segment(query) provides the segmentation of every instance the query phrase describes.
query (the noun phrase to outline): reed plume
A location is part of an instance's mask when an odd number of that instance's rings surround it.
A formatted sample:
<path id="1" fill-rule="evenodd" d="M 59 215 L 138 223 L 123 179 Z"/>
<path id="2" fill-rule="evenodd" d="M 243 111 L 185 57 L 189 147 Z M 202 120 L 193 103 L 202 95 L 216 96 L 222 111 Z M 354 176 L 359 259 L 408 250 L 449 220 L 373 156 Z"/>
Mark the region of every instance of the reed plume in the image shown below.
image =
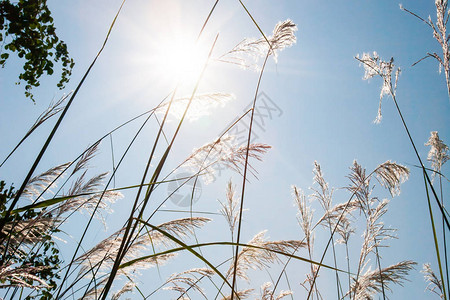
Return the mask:
<path id="1" fill-rule="evenodd" d="M 0 288 L 18 287 L 19 288 L 30 288 L 36 290 L 50 287 L 47 282 L 39 276 L 35 275 L 49 268 L 48 267 L 42 266 L 23 265 L 19 266 L 12 266 L 12 264 L 0 266 Z"/>
<path id="2" fill-rule="evenodd" d="M 225 135 L 217 140 L 194 150 L 192 154 L 186 159 L 183 166 L 197 173 L 199 170 L 204 173 L 203 178 L 206 185 L 215 179 L 215 166 L 220 165 L 223 167 L 229 168 L 240 174 L 246 159 L 246 146 L 239 146 L 236 142 L 235 136 L 231 135 Z M 271 147 L 265 144 L 254 143 L 249 145 L 249 157 L 262 161 L 262 155 L 266 153 Z M 253 173 L 257 172 L 253 169 Z"/>
<path id="3" fill-rule="evenodd" d="M 244 289 L 246 290 L 235 291 L 234 294 L 237 299 L 245 299 L 249 298 L 251 294 L 253 291 L 253 289 Z M 220 300 L 231 300 L 233 296 L 229 295 L 224 297 Z"/>
<path id="4" fill-rule="evenodd" d="M 207 297 L 202 288 L 198 285 L 199 281 L 199 278 L 204 277 L 211 277 L 216 273 L 210 269 L 204 268 L 195 268 L 179 273 L 172 274 L 166 281 L 166 284 L 172 284 L 169 286 L 163 289 L 177 291 L 182 295 L 186 294 L 188 289 L 194 290 L 198 292 L 206 298 Z"/>
<path id="5" fill-rule="evenodd" d="M 31 198 L 39 195 L 46 189 L 48 189 L 50 184 L 53 184 L 54 180 L 62 174 L 62 173 L 70 163 L 65 163 L 52 168 L 38 175 L 31 178 L 26 185 L 22 195 Z"/>
<path id="6" fill-rule="evenodd" d="M 273 296 L 274 292 L 272 288 L 272 283 L 268 282 L 265 282 L 261 287 L 261 300 L 278 300 L 293 294 L 293 292 L 289 290 L 287 291 L 279 291 L 281 292 L 277 295 L 279 296 Z"/>
<path id="7" fill-rule="evenodd" d="M 431 162 L 431 166 L 435 172 L 440 172 L 443 165 L 450 159 L 449 152 L 449 147 L 440 139 L 437 131 L 432 131 L 430 137 L 428 141 L 425 145 L 430 146 L 430 150 L 429 150 L 427 159 Z M 436 173 L 433 173 L 432 177 L 434 178 Z"/>
<path id="8" fill-rule="evenodd" d="M 231 50 L 222 56 L 217 60 L 224 62 L 235 64 L 241 67 L 259 70 L 258 63 L 259 58 L 264 57 L 268 53 L 273 56 L 276 62 L 278 56 L 277 52 L 291 46 L 296 43 L 296 38 L 295 33 L 297 30 L 297 26 L 289 19 L 284 21 L 278 22 L 273 30 L 272 36 L 268 37 L 267 40 L 265 38 L 253 39 L 244 39 Z"/>
<path id="9" fill-rule="evenodd" d="M 102 269 L 106 271 L 112 267 L 122 241 L 123 235 L 125 227 L 110 236 L 76 259 L 77 263 L 83 266 L 81 273 L 89 270 L 92 266 L 101 265 Z M 125 263 L 143 256 L 143 253 L 159 245 L 168 246 L 172 244 L 172 241 L 158 231 L 150 230 L 135 237 L 134 241 L 127 251 L 123 261 Z M 174 220 L 158 225 L 160 229 L 180 238 L 185 237 L 193 233 L 194 228 L 198 228 L 210 221 L 210 219 L 201 217 L 187 218 Z M 167 254 L 134 263 L 128 268 L 139 269 L 144 269 L 164 262 L 173 257 L 175 254 Z M 121 269 L 121 272 L 126 272 L 126 269 Z"/>
<path id="10" fill-rule="evenodd" d="M 390 95 L 394 98 L 396 90 L 398 79 L 401 71 L 400 68 L 395 68 L 394 61 L 392 57 L 389 61 L 383 61 L 375 51 L 372 54 L 368 53 L 364 53 L 360 58 L 357 54 L 356 59 L 363 65 L 365 72 L 363 79 L 366 80 L 376 76 L 380 76 L 383 80 L 383 83 L 381 88 L 380 95 L 379 106 L 377 116 L 374 121 L 374 123 L 380 123 L 382 118 L 382 113 L 381 108 L 382 104 L 382 100 L 385 95 Z M 392 82 L 392 76 L 395 69 L 395 82 L 393 86 Z"/>
<path id="11" fill-rule="evenodd" d="M 393 197 L 400 194 L 400 185 L 408 179 L 409 175 L 409 169 L 403 166 L 391 161 L 386 161 L 385 163 L 381 164 L 376 168 L 374 172 L 377 178 L 381 185 L 388 189 Z"/>
<path id="12" fill-rule="evenodd" d="M 226 196 L 226 203 L 219 201 L 221 208 L 219 212 L 224 216 L 228 224 L 232 237 L 233 242 L 234 230 L 238 220 L 240 210 L 238 205 L 240 200 L 235 196 L 235 189 L 233 185 L 231 180 L 227 183 Z"/>
<path id="13" fill-rule="evenodd" d="M 75 166 L 73 170 L 72 175 L 83 169 L 87 169 L 89 161 L 95 156 L 98 151 L 99 146 L 101 142 L 101 140 L 99 140 L 87 149 L 78 161 Z"/>
<path id="14" fill-rule="evenodd" d="M 132 281 L 128 281 L 120 290 L 113 294 L 111 299 L 113 300 L 117 300 L 124 294 L 128 292 L 131 292 L 136 286 L 136 284 Z"/>
<path id="15" fill-rule="evenodd" d="M 429 263 L 427 263 L 423 265 L 423 270 L 421 271 L 424 275 L 425 280 L 428 284 L 426 288 L 426 290 L 427 290 L 437 295 L 442 299 L 444 299 L 443 289 L 442 282 L 436 275 L 432 269 Z"/>
<path id="16" fill-rule="evenodd" d="M 262 269 L 269 266 L 270 263 L 280 262 L 276 252 L 289 254 L 293 251 L 301 247 L 307 246 L 304 242 L 295 240 L 267 241 L 265 235 L 266 231 L 262 231 L 253 237 L 247 244 L 256 246 L 259 248 L 245 247 L 239 252 L 237 259 L 237 268 L 234 270 L 234 261 L 231 265 L 227 273 L 227 278 L 231 278 L 233 276 L 233 272 L 235 271 L 237 276 L 249 282 L 250 280 L 246 272 L 250 269 Z"/>
<path id="17" fill-rule="evenodd" d="M 375 299 L 375 294 L 382 292 L 383 288 L 392 292 L 390 285 L 393 284 L 403 285 L 403 282 L 407 280 L 407 276 L 417 263 L 410 261 L 403 261 L 382 269 L 371 270 L 370 268 L 361 276 L 356 280 L 352 286 L 351 292 L 355 300 L 368 300 Z"/>
<path id="18" fill-rule="evenodd" d="M 433 22 L 430 15 L 427 20 L 407 9 L 400 4 L 400 9 L 408 13 L 417 18 L 423 22 L 430 27 L 433 33 L 433 36 L 440 46 L 442 50 L 442 55 L 440 55 L 435 52 L 432 53 L 428 52 L 427 55 L 415 63 L 414 62 L 413 66 L 423 60 L 429 57 L 434 58 L 438 62 L 439 66 L 439 73 L 444 67 L 444 71 L 447 85 L 448 96 L 450 101 L 450 49 L 449 45 L 450 41 L 449 36 L 447 33 L 447 26 L 449 19 L 450 15 L 450 11 L 448 9 L 448 0 L 435 0 L 436 14 L 436 20 L 437 21 Z"/>

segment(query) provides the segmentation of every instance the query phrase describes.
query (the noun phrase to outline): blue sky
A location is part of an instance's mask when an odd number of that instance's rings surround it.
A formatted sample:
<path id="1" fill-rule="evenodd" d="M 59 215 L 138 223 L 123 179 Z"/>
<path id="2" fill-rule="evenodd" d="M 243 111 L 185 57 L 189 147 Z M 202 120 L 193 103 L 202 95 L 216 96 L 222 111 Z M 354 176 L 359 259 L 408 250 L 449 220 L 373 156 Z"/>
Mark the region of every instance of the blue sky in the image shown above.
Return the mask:
<path id="1" fill-rule="evenodd" d="M 246 191 L 242 241 L 246 241 L 265 228 L 272 239 L 299 239 L 303 237 L 296 220 L 296 214 L 291 193 L 291 185 L 295 185 L 307 192 L 312 183 L 313 161 L 319 162 L 331 187 L 336 188 L 334 203 L 346 201 L 348 194 L 342 188 L 348 184 L 347 176 L 354 158 L 369 171 L 389 159 L 411 168 L 411 177 L 402 187 L 401 195 L 392 199 L 383 223 L 398 229 L 398 239 L 389 241 L 390 248 L 382 248 L 383 263 L 387 265 L 405 259 L 417 261 L 418 265 L 403 287 L 393 287 L 395 299 L 433 299 L 419 271 L 423 263 L 428 262 L 437 270 L 421 172 L 412 165 L 418 164 L 391 99 L 387 96 L 383 101 L 383 121 L 378 125 L 373 123 L 377 112 L 381 79 L 362 80 L 364 70 L 354 58 L 357 54 L 375 51 L 386 61 L 393 57 L 396 65 L 402 69 L 397 92 L 398 101 L 422 159 L 426 159 L 428 148 L 424 145 L 432 131 L 438 131 L 441 139 L 448 144 L 450 140 L 450 102 L 446 90 L 444 74 L 439 74 L 437 62 L 429 58 L 414 67 L 410 66 L 427 53 L 441 51 L 427 26 L 400 9 L 396 1 L 275 1 L 254 0 L 244 2 L 264 32 L 270 35 L 277 21 L 289 19 L 298 25 L 297 44 L 279 53 L 277 64 L 271 58 L 262 79 L 260 90 L 278 106 L 277 115 L 267 118 L 263 127 L 255 130 L 259 142 L 273 146 L 260 162 L 252 162 L 258 173 L 258 179 L 251 177 Z M 187 40 L 194 40 L 214 1 L 137 1 L 127 1 L 105 49 L 80 92 L 38 169 L 43 171 L 56 164 L 72 160 L 90 144 L 116 126 L 153 107 L 175 87 L 174 76 L 167 72 L 162 57 L 175 37 L 182 36 Z M 185 122 L 163 173 L 167 174 L 195 149 L 216 138 L 252 101 L 258 77 L 256 72 L 217 62 L 210 65 L 199 88 L 200 93 L 218 92 L 231 93 L 236 97 L 225 106 L 212 109 L 211 114 L 194 121 Z M 74 89 L 99 49 L 120 1 L 49 1 L 59 36 L 67 43 L 76 64 L 71 81 L 64 92 Z M 23 85 L 14 85 L 21 68 L 20 61 L 11 59 L 0 73 L 0 91 L 2 140 L 1 159 L 8 153 L 51 100 L 63 94 L 55 88 L 57 78 L 43 78 L 41 87 L 34 90 L 37 101 L 33 104 L 23 96 Z M 220 1 L 200 41 L 204 51 L 209 48 L 218 32 L 218 40 L 212 56 L 220 56 L 245 38 L 260 38 L 258 31 L 237 1 Z M 138 183 L 158 125 L 153 119 L 138 140 L 117 175 L 116 186 L 126 186 Z M 35 157 L 45 135 L 52 128 L 48 124 L 38 130 L 0 171 L 0 177 L 18 185 Z M 219 210 L 218 199 L 224 200 L 226 183 L 231 177 L 239 189 L 243 180 L 234 173 L 226 171 L 211 184 L 202 186 L 202 194 L 193 209 L 215 212 Z M 134 194 L 129 192 L 114 206 L 115 214 L 108 217 L 108 232 L 101 231 L 99 227 L 86 242 L 87 247 L 122 226 Z M 202 266 L 187 256 L 183 256 L 188 262 L 180 259 L 157 272 L 150 272 L 140 279 L 144 282 L 165 277 L 190 265 Z M 198 234 L 203 241 L 228 239 L 225 221 L 214 215 L 215 221 Z M 113 134 L 114 151 L 117 157 L 122 153 L 139 126 L 139 121 Z M 295 299 L 303 299 L 303 290 L 299 285 L 308 267 L 297 261 L 289 272 Z M 92 174 L 111 169 L 110 140 L 102 144 L 100 153 L 93 164 Z M 435 16 L 434 1 L 402 1 L 403 6 L 424 17 Z M 325 270 L 321 275 L 319 286 L 325 295 L 334 295 L 333 273 Z M 258 290 L 259 284 L 270 279 L 265 272 L 254 273 L 254 288 Z M 175 215 L 161 213 L 155 217 L 154 223 L 170 219 Z M 68 222 L 66 230 L 76 239 L 78 227 Z M 376 189 L 374 193 L 380 198 L 390 198 L 388 191 Z M 317 235 L 316 255 L 320 256 L 323 236 Z M 230 249 L 210 253 L 219 262 L 219 254 L 228 255 Z M 358 255 L 360 244 L 358 235 L 354 244 L 354 255 Z M 190 87 L 182 87 L 179 97 L 190 94 Z M 174 118 L 168 125 L 168 132 L 173 132 L 176 122 Z M 162 198 L 168 192 L 163 186 L 157 195 Z M 276 277 L 279 266 L 271 270 Z M 165 208 L 177 209 L 172 203 Z M 448 165 L 442 172 L 448 175 Z M 444 183 L 444 195 L 449 186 Z"/>

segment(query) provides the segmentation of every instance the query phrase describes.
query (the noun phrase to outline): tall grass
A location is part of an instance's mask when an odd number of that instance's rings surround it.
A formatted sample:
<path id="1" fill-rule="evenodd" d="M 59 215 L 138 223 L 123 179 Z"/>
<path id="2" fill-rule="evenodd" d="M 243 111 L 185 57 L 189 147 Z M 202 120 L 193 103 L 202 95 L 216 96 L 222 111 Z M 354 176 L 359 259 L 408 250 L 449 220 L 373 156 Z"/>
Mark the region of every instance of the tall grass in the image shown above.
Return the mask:
<path id="1" fill-rule="evenodd" d="M 385 189 L 393 199 L 400 194 L 400 187 L 411 174 L 407 167 L 391 161 L 381 163 L 369 172 L 355 160 L 349 168 L 346 187 L 337 190 L 330 186 L 319 162 L 313 162 L 313 187 L 308 195 L 296 185 L 292 185 L 292 196 L 297 215 L 298 237 L 285 240 L 270 240 L 265 229 L 254 231 L 253 237 L 244 243 L 246 201 L 250 196 L 246 188 L 256 168 L 251 164 L 262 160 L 271 147 L 261 143 L 252 143 L 256 106 L 266 66 L 272 56 L 275 60 L 280 51 L 295 44 L 297 27 L 290 19 L 276 24 L 271 35 L 266 35 L 249 9 L 239 0 L 241 7 L 261 35 L 259 39 L 246 39 L 221 56 L 215 52 L 218 34 L 210 44 L 208 56 L 204 58 L 203 70 L 187 98 L 178 96 L 179 84 L 158 105 L 108 132 L 70 162 L 56 166 L 38 175 L 33 176 L 55 134 L 92 68 L 105 47 L 125 1 L 121 5 L 109 29 L 105 41 L 74 92 L 49 107 L 2 162 L 12 163 L 16 152 L 41 124 L 60 114 L 57 121 L 19 189 L 7 188 L 4 182 L 0 183 L 2 217 L 0 223 L 1 242 L 0 287 L 5 291 L 4 298 L 81 299 L 118 299 L 134 291 L 136 299 L 162 298 L 193 299 L 244 299 L 256 297 L 260 299 L 322 299 L 333 293 L 337 299 L 364 299 L 387 298 L 395 285 L 403 285 L 417 264 L 406 257 L 401 261 L 386 264 L 382 259 L 391 239 L 396 238 L 395 229 L 384 224 L 383 219 L 388 211 L 390 200 L 377 197 Z M 173 169 L 170 162 L 182 131 L 193 107 L 229 101 L 230 94 L 219 93 L 199 94 L 198 89 L 206 70 L 213 61 L 229 62 L 246 67 L 253 65 L 262 59 L 250 109 L 235 120 L 217 139 L 196 149 Z M 429 157 L 434 171 L 431 178 L 418 152 L 397 101 L 396 90 L 400 70 L 395 68 L 393 60 L 383 61 L 374 53 L 356 57 L 364 67 L 366 79 L 377 76 L 383 80 L 376 123 L 381 121 L 381 101 L 387 94 L 393 100 L 422 170 L 439 267 L 439 277 L 427 263 L 423 269 L 431 291 L 446 299 L 449 281 L 445 233 L 450 227 L 444 203 L 441 168 L 448 159 L 448 147 L 440 140 L 437 132 L 433 132 L 427 144 L 431 146 Z M 164 115 L 158 124 L 140 181 L 131 186 L 110 187 L 134 143 L 157 113 Z M 240 191 L 230 179 L 215 212 L 208 214 L 194 210 L 193 203 L 199 180 L 211 178 L 214 167 L 221 164 L 236 172 Z M 142 121 L 116 163 L 113 155 L 113 171 L 90 176 L 88 169 L 103 141 L 132 122 Z M 105 216 L 114 214 L 110 209 L 111 204 L 123 198 L 125 191 L 134 193 L 126 219 L 115 223 L 115 232 L 87 249 L 86 239 L 94 234 L 93 225 L 97 220 L 105 222 Z M 155 216 L 164 211 L 164 204 L 180 189 L 193 180 L 188 216 L 159 223 Z M 73 244 L 69 260 L 60 262 L 57 236 L 64 224 L 79 220 L 77 213 L 88 213 L 87 222 L 79 226 L 82 235 Z M 161 273 L 147 270 L 154 267 L 158 272 L 182 253 L 196 266 L 160 279 Z M 229 233 L 229 240 L 214 236 L 213 240 L 200 242 L 199 234 L 212 222 L 224 222 Z M 240 145 L 229 132 L 243 121 L 244 117 L 250 120 L 244 145 Z M 439 244 L 431 202 L 433 197 L 442 218 L 443 246 Z M 156 192 L 175 180 L 179 186 L 168 197 L 162 198 Z M 217 7 L 217 0 L 209 11 L 199 31 L 199 40 Z M 268 271 L 271 281 L 259 284 L 255 270 Z M 171 175 L 181 169 L 191 171 L 188 177 L 172 179 Z M 168 128 L 170 114 L 178 116 L 173 132 Z M 302 266 L 306 273 L 288 272 L 292 265 Z M 222 256 L 211 255 L 219 247 L 229 249 Z M 150 274 L 147 284 L 140 284 L 140 273 Z M 440 197 L 431 179 L 439 178 Z M 440 63 L 445 67 L 447 79 L 449 61 L 444 59 Z M 294 284 L 304 288 L 303 295 L 294 290 Z M 438 22 L 440 32 L 445 35 L 445 26 Z M 333 279 L 331 285 L 326 279 L 330 273 Z M 441 247 L 446 259 L 441 259 Z M 211 215 L 222 221 L 211 220 Z"/>

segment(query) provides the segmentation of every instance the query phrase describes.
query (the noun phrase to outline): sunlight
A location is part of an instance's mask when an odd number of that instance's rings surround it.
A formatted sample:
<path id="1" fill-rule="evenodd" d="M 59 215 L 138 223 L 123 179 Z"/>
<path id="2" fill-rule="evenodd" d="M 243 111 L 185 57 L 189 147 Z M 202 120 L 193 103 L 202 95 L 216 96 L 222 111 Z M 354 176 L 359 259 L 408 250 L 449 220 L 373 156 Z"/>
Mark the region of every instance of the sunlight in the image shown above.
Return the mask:
<path id="1" fill-rule="evenodd" d="M 207 48 L 200 43 L 195 44 L 195 39 L 180 34 L 172 37 L 163 39 L 158 47 L 155 59 L 156 59 L 156 64 L 160 74 L 167 79 L 174 80 L 179 83 L 185 85 L 193 85 L 198 79 L 201 73 L 207 58 L 208 53 Z"/>

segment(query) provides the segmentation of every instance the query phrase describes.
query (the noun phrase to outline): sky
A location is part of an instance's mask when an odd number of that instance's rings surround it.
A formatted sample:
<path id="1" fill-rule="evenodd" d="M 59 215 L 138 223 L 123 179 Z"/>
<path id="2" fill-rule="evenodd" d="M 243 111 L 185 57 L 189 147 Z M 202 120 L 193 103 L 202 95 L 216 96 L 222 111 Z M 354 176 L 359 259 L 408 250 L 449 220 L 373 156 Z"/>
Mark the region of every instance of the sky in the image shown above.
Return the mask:
<path id="1" fill-rule="evenodd" d="M 401 194 L 393 199 L 386 190 L 376 188 L 373 195 L 391 200 L 383 223 L 397 229 L 397 239 L 388 240 L 389 247 L 381 249 L 382 264 L 386 266 L 404 260 L 415 260 L 418 264 L 403 287 L 393 286 L 392 299 L 436 299 L 435 295 L 425 291 L 426 285 L 420 270 L 428 261 L 437 272 L 437 266 L 423 180 L 416 158 L 391 98 L 385 97 L 382 104 L 383 119 L 380 124 L 373 124 L 378 108 L 381 78 L 363 80 L 364 70 L 354 56 L 375 51 L 385 60 L 394 59 L 394 64 L 402 69 L 398 83 L 397 100 L 421 157 L 425 162 L 429 148 L 424 145 L 433 131 L 438 131 L 441 139 L 449 144 L 450 104 L 444 73 L 440 74 L 437 62 L 430 58 L 411 66 L 427 54 L 441 51 L 428 26 L 399 8 L 399 3 L 394 1 L 343 0 L 335 1 L 278 1 L 252 0 L 244 2 L 264 33 L 270 36 L 276 23 L 290 18 L 297 25 L 296 44 L 278 53 L 277 61 L 270 58 L 261 80 L 257 105 L 261 114 L 253 133 L 255 142 L 272 146 L 260 161 L 251 160 L 256 176 L 250 175 L 246 188 L 241 240 L 246 242 L 264 229 L 272 240 L 303 238 L 296 216 L 292 193 L 293 184 L 309 195 L 312 186 L 314 161 L 320 163 L 326 180 L 334 191 L 333 203 L 345 202 L 350 195 L 342 188 L 350 184 L 347 176 L 354 159 L 369 171 L 388 160 L 407 166 L 411 172 L 409 180 L 403 184 Z M 258 72 L 215 60 L 246 38 L 261 38 L 260 33 L 238 1 L 219 1 L 192 55 L 186 57 L 215 1 L 135 1 L 126 1 L 104 50 L 80 91 L 38 168 L 38 172 L 74 159 L 87 147 L 113 128 L 154 107 L 175 88 L 180 77 L 177 97 L 189 96 L 199 65 L 206 57 L 216 38 L 210 63 L 198 88 L 198 93 L 228 93 L 234 95 L 226 103 L 209 109 L 209 114 L 184 122 L 163 172 L 165 176 L 196 149 L 218 137 L 253 101 L 258 80 Z M 36 104 L 23 96 L 23 84 L 15 86 L 22 62 L 12 57 L 0 72 L 0 90 L 2 141 L 0 158 L 4 158 L 50 102 L 75 88 L 100 48 L 121 1 L 115 0 L 81 1 L 48 1 L 59 37 L 65 41 L 76 63 L 70 82 L 63 92 L 56 88 L 57 77 L 42 78 L 42 86 L 34 89 Z M 117 173 L 114 183 L 116 187 L 139 184 L 158 126 L 153 117 L 139 136 Z M 18 186 L 37 154 L 55 119 L 51 120 L 28 139 L 0 170 L 0 178 Z M 93 175 L 112 170 L 112 151 L 116 163 L 143 121 L 142 117 L 119 130 L 103 142 L 89 172 Z M 209 185 L 203 180 L 193 210 L 217 213 L 220 208 L 218 200 L 224 201 L 227 182 L 232 179 L 239 194 L 243 178 L 231 170 L 222 170 Z M 107 216 L 107 230 L 97 223 L 83 245 L 86 249 L 120 228 L 126 220 L 135 194 L 135 190 L 123 192 L 125 197 L 112 206 L 114 213 Z M 139 279 L 148 292 L 171 273 L 204 265 L 184 253 L 177 260 L 162 267 L 145 272 Z M 213 221 L 198 232 L 200 241 L 230 240 L 226 223 L 220 215 L 212 215 Z M 306 298 L 301 284 L 310 265 L 294 261 L 287 269 L 295 300 Z M 79 222 L 86 222 L 86 215 L 79 215 L 65 225 L 66 244 L 60 246 L 67 257 L 80 234 Z M 434 1 L 402 1 L 403 6 L 423 17 L 435 18 Z M 326 300 L 335 296 L 334 272 L 321 271 L 319 286 Z M 242 287 L 252 287 L 258 292 L 261 283 L 272 280 L 266 271 L 251 272 L 251 284 L 242 283 Z M 231 254 L 230 249 L 203 249 L 216 264 Z M 153 224 L 188 215 L 181 213 L 160 212 L 154 216 Z M 161 186 L 156 193 L 152 209 L 169 193 L 172 187 Z M 320 257 L 326 235 L 317 233 L 314 259 Z M 359 257 L 361 228 L 352 243 L 351 257 Z M 173 134 L 178 120 L 170 115 L 166 133 Z M 185 209 L 168 200 L 163 209 Z M 180 74 L 178 66 L 187 62 L 188 75 Z M 274 277 L 278 276 L 280 264 L 268 271 Z M 317 203 L 311 203 L 318 217 L 321 212 Z M 205 290 L 214 294 L 214 287 L 206 285 Z M 190 171 L 185 167 L 171 176 Z M 189 189 L 180 189 L 180 196 L 189 193 Z M 324 261 L 331 264 L 333 258 L 329 254 Z M 127 296 L 140 299 L 135 291 Z M 442 174 L 448 174 L 448 166 L 444 166 Z M 444 183 L 444 196 L 448 190 L 448 183 Z M 161 145 L 157 158 L 163 154 Z"/>

